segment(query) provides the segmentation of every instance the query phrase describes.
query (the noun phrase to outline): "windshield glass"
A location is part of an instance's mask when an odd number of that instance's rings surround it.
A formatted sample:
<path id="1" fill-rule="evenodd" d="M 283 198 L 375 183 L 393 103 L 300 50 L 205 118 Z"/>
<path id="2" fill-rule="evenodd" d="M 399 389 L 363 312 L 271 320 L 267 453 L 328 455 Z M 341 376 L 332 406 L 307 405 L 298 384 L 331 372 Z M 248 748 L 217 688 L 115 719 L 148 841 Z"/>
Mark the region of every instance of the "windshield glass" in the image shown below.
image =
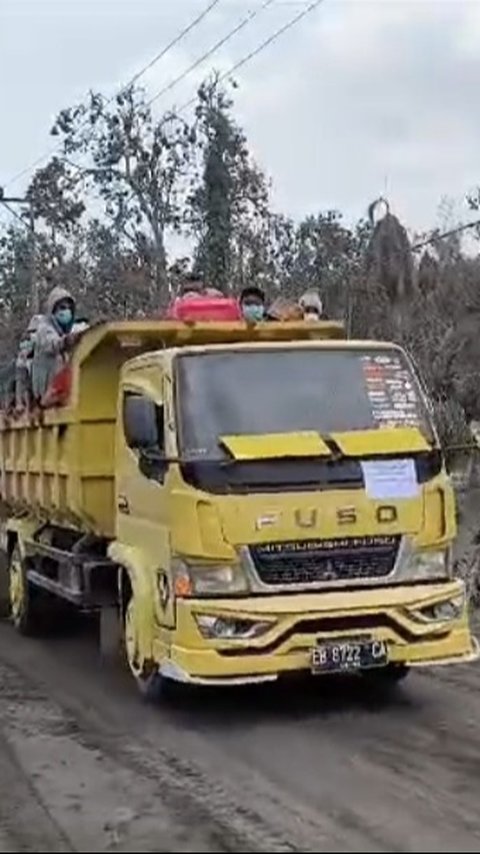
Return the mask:
<path id="1" fill-rule="evenodd" d="M 180 410 L 180 450 L 186 457 L 197 459 L 218 459 L 226 456 L 219 444 L 219 436 L 282 433 L 312 430 L 322 434 L 392 426 L 417 426 L 428 429 L 428 419 L 416 379 L 401 351 L 394 349 L 285 349 L 226 351 L 182 355 L 178 358 L 177 377 L 177 398 Z"/>

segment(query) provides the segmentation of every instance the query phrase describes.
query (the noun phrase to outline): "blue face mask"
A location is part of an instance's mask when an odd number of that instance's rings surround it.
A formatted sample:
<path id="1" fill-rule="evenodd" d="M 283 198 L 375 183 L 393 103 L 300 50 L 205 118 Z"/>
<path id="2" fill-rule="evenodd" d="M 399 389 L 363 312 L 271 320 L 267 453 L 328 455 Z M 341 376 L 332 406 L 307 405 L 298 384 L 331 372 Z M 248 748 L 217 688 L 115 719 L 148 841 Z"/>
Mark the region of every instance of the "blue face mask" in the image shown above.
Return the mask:
<path id="1" fill-rule="evenodd" d="M 30 355 L 33 351 L 33 341 L 31 340 L 23 340 L 20 344 L 20 351 L 28 355 Z"/>
<path id="2" fill-rule="evenodd" d="M 55 318 L 58 324 L 64 329 L 68 329 L 72 326 L 73 322 L 73 312 L 71 308 L 61 308 L 55 311 Z"/>
<path id="3" fill-rule="evenodd" d="M 251 322 L 259 322 L 263 320 L 265 313 L 265 309 L 263 305 L 259 304 L 243 304 L 243 314 L 246 321 Z"/>

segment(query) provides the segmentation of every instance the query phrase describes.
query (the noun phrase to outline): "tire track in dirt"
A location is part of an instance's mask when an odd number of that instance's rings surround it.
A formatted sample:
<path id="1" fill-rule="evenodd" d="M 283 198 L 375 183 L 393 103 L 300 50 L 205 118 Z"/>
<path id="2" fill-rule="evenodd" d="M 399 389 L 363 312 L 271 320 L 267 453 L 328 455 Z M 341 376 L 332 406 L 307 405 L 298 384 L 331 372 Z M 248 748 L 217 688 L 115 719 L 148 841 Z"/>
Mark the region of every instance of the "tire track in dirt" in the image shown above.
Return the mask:
<path id="1" fill-rule="evenodd" d="M 335 828 L 312 813 L 309 818 L 261 789 L 227 792 L 223 786 L 184 756 L 119 731 L 106 713 L 101 726 L 96 708 L 88 708 L 67 689 L 58 703 L 58 688 L 38 694 L 32 693 L 26 703 L 24 699 L 28 691 L 16 669 L 2 662 L 0 666 L 0 707 L 4 732 L 23 765 L 42 780 L 42 790 L 58 820 L 64 822 L 75 850 L 93 850 L 95 841 L 102 851 L 112 847 L 112 833 L 115 850 L 130 850 L 135 843 L 135 823 L 144 828 L 152 811 L 147 799 L 133 807 L 129 798 L 116 808 L 108 796 L 112 781 L 105 778 L 105 766 L 114 767 L 115 787 L 124 778 L 123 792 L 155 792 L 163 807 L 169 810 L 170 826 L 165 835 L 168 841 L 164 850 L 240 851 L 271 851 L 314 850 L 317 843 L 337 842 L 337 850 L 344 850 Z M 85 816 L 97 813 L 89 837 L 85 838 Z M 151 832 L 156 837 L 155 850 L 163 850 L 158 843 L 159 818 L 156 814 Z M 143 840 L 135 850 L 151 850 Z M 136 704 L 140 718 L 149 711 Z M 56 757 L 54 762 L 45 762 L 48 753 Z M 80 816 L 82 827 L 77 827 L 76 814 Z M 99 794 L 91 794 L 92 783 Z M 117 825 L 121 825 L 121 840 Z M 186 828 L 186 840 L 181 829 Z M 264 806 L 270 821 L 264 815 Z M 14 685 L 9 691 L 4 687 Z"/>
<path id="2" fill-rule="evenodd" d="M 3 764 L 15 769 L 16 794 L 12 779 L 8 781 L 10 796 L 4 803 L 3 826 L 14 839 L 18 850 L 84 850 L 151 851 L 213 851 L 245 850 L 256 834 L 247 826 L 251 817 L 243 817 L 242 827 L 222 825 L 190 797 L 179 768 L 174 768 L 175 778 L 165 775 L 165 767 L 145 767 L 135 748 L 124 747 L 115 737 L 105 738 L 67 712 L 46 694 L 27 692 L 20 675 L 2 662 L 0 666 L 0 710 L 3 734 L 0 750 Z M 32 814 L 26 841 L 24 821 L 18 823 L 18 807 L 24 801 Z M 261 837 L 259 843 L 278 851 L 290 850 L 288 846 L 279 845 L 277 840 Z M 59 847 L 52 828 L 64 828 L 55 834 L 70 841 Z M 48 812 L 51 827 L 42 833 Z M 246 830 L 251 831 L 247 837 L 241 834 Z"/>
<path id="3" fill-rule="evenodd" d="M 31 782 L 29 773 L 24 771 L 18 761 L 14 751 L 4 736 L 0 732 L 0 851 L 10 851 L 33 852 L 41 851 L 68 852 L 73 850 L 68 839 L 46 808 Z"/>
<path id="4" fill-rule="evenodd" d="M 43 796 L 54 819 L 65 828 L 75 850 L 89 850 L 95 834 L 99 850 L 158 850 L 191 851 L 195 845 L 202 851 L 454 851 L 459 843 L 468 851 L 480 851 L 480 829 L 476 801 L 480 763 L 480 670 L 474 667 L 416 676 L 391 700 L 369 702 L 360 688 L 337 693 L 317 683 L 309 690 L 209 693 L 170 707 L 149 708 L 142 705 L 129 678 L 122 673 L 99 668 L 93 644 L 79 639 L 35 643 L 16 637 L 7 625 L 0 627 L 0 718 L 21 765 L 41 775 Z M 86 840 L 83 825 L 96 810 L 103 819 L 95 819 L 91 836 Z M 45 753 L 58 760 L 45 763 Z M 68 765 L 59 768 L 58 754 Z M 59 786 L 70 795 L 60 798 Z"/>

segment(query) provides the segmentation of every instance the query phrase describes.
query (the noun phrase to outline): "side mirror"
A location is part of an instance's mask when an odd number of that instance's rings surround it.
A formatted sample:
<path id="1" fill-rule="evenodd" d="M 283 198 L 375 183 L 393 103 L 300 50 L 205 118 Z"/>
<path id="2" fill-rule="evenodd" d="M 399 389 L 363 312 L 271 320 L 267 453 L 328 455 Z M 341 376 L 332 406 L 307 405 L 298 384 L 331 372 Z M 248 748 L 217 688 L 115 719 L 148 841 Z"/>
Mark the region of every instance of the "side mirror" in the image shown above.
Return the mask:
<path id="1" fill-rule="evenodd" d="M 127 394 L 124 400 L 124 410 L 123 415 L 125 435 L 127 443 L 132 450 L 152 449 L 158 447 L 159 443 L 157 414 L 154 402 L 143 396 L 132 394 Z"/>

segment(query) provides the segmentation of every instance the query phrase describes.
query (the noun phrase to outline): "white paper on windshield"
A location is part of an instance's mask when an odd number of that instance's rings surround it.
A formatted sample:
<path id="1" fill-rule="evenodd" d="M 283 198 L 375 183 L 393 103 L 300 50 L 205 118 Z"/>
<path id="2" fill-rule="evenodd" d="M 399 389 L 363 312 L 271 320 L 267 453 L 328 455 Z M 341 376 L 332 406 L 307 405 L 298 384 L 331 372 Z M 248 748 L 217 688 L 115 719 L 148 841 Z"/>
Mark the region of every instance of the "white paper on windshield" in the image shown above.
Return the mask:
<path id="1" fill-rule="evenodd" d="M 420 493 L 416 473 L 415 461 L 411 459 L 397 459 L 393 460 L 365 461 L 361 462 L 361 466 L 366 489 L 366 493 L 369 498 L 377 500 L 390 499 L 410 499 L 415 497 Z"/>

